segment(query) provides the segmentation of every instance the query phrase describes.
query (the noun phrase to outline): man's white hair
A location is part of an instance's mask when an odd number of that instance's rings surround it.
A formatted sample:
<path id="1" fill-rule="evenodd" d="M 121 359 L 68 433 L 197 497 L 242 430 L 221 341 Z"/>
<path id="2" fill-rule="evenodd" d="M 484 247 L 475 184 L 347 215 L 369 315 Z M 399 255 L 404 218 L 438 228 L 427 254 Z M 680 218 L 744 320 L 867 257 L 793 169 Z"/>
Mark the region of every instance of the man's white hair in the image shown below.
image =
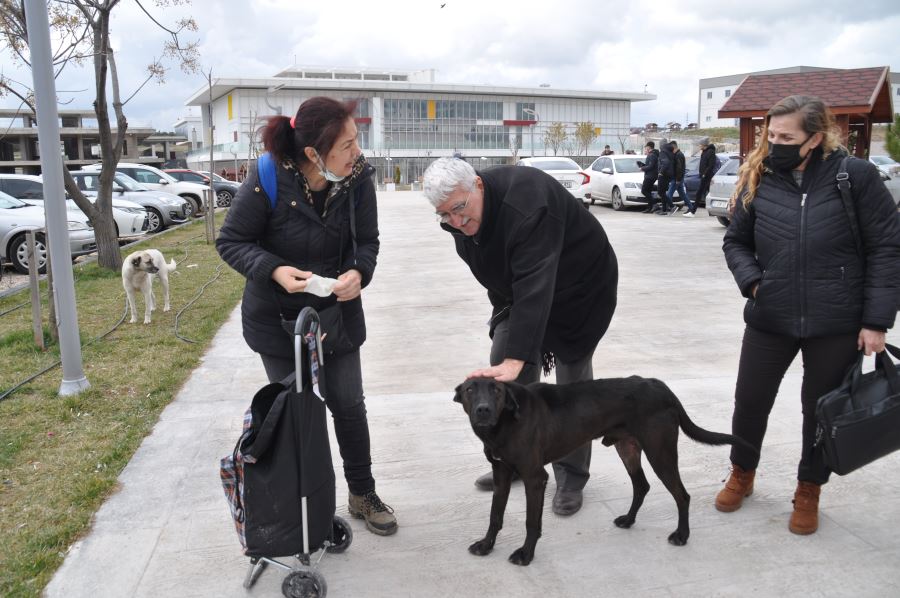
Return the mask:
<path id="1" fill-rule="evenodd" d="M 437 159 L 428 166 L 423 175 L 423 194 L 434 207 L 438 207 L 445 202 L 450 195 L 459 189 L 471 190 L 475 182 L 476 174 L 474 168 L 463 159 L 446 157 Z"/>

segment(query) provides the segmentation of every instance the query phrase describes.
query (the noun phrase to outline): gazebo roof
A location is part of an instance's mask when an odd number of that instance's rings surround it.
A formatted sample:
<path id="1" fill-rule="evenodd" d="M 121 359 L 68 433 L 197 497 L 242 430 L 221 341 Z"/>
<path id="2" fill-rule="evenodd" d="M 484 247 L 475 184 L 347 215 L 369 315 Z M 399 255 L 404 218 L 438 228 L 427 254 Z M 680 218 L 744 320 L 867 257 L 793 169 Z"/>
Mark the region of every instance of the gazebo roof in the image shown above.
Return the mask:
<path id="1" fill-rule="evenodd" d="M 834 114 L 868 115 L 872 122 L 893 122 L 893 110 L 889 74 L 889 66 L 857 69 L 833 69 L 809 72 L 747 76 L 719 111 L 719 118 L 762 117 L 777 102 L 787 96 L 796 94 L 813 95 L 822 98 Z"/>

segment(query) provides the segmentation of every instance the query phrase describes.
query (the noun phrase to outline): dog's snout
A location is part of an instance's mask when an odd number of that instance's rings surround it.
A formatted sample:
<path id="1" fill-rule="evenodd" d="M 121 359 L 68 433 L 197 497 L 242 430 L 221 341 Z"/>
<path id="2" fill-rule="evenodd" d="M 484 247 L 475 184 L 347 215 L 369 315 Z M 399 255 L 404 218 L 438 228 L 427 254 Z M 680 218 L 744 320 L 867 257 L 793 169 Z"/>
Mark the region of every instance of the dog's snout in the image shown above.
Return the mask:
<path id="1" fill-rule="evenodd" d="M 475 414 L 479 416 L 488 416 L 492 413 L 490 407 L 486 404 L 483 403 L 476 406 L 475 410 Z"/>

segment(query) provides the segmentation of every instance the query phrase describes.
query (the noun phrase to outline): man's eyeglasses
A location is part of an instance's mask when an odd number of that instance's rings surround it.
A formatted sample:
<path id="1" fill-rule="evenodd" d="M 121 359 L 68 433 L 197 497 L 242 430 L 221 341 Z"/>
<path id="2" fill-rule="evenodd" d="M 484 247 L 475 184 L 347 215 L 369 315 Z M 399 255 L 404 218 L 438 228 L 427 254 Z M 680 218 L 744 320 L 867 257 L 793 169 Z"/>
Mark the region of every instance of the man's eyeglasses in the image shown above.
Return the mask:
<path id="1" fill-rule="evenodd" d="M 474 183 L 468 194 L 465 201 L 455 205 L 447 212 L 436 212 L 435 215 L 438 222 L 442 224 L 446 224 L 450 222 L 452 216 L 456 215 L 457 216 L 461 214 L 466 208 L 472 191 L 475 187 Z"/>

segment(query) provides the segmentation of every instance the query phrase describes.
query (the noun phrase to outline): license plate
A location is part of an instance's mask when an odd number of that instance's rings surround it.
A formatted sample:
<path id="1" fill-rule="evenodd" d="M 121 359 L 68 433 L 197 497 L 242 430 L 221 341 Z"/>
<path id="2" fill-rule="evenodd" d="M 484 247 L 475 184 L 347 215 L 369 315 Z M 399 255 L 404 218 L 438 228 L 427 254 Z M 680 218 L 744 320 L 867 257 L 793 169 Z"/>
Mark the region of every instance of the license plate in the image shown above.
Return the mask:
<path id="1" fill-rule="evenodd" d="M 712 201 L 711 202 L 711 207 L 717 208 L 721 208 L 726 207 L 727 203 L 727 201 L 719 200 L 714 200 Z"/>
<path id="2" fill-rule="evenodd" d="M 563 186 L 566 188 L 572 188 L 573 184 L 571 181 L 562 181 Z"/>

